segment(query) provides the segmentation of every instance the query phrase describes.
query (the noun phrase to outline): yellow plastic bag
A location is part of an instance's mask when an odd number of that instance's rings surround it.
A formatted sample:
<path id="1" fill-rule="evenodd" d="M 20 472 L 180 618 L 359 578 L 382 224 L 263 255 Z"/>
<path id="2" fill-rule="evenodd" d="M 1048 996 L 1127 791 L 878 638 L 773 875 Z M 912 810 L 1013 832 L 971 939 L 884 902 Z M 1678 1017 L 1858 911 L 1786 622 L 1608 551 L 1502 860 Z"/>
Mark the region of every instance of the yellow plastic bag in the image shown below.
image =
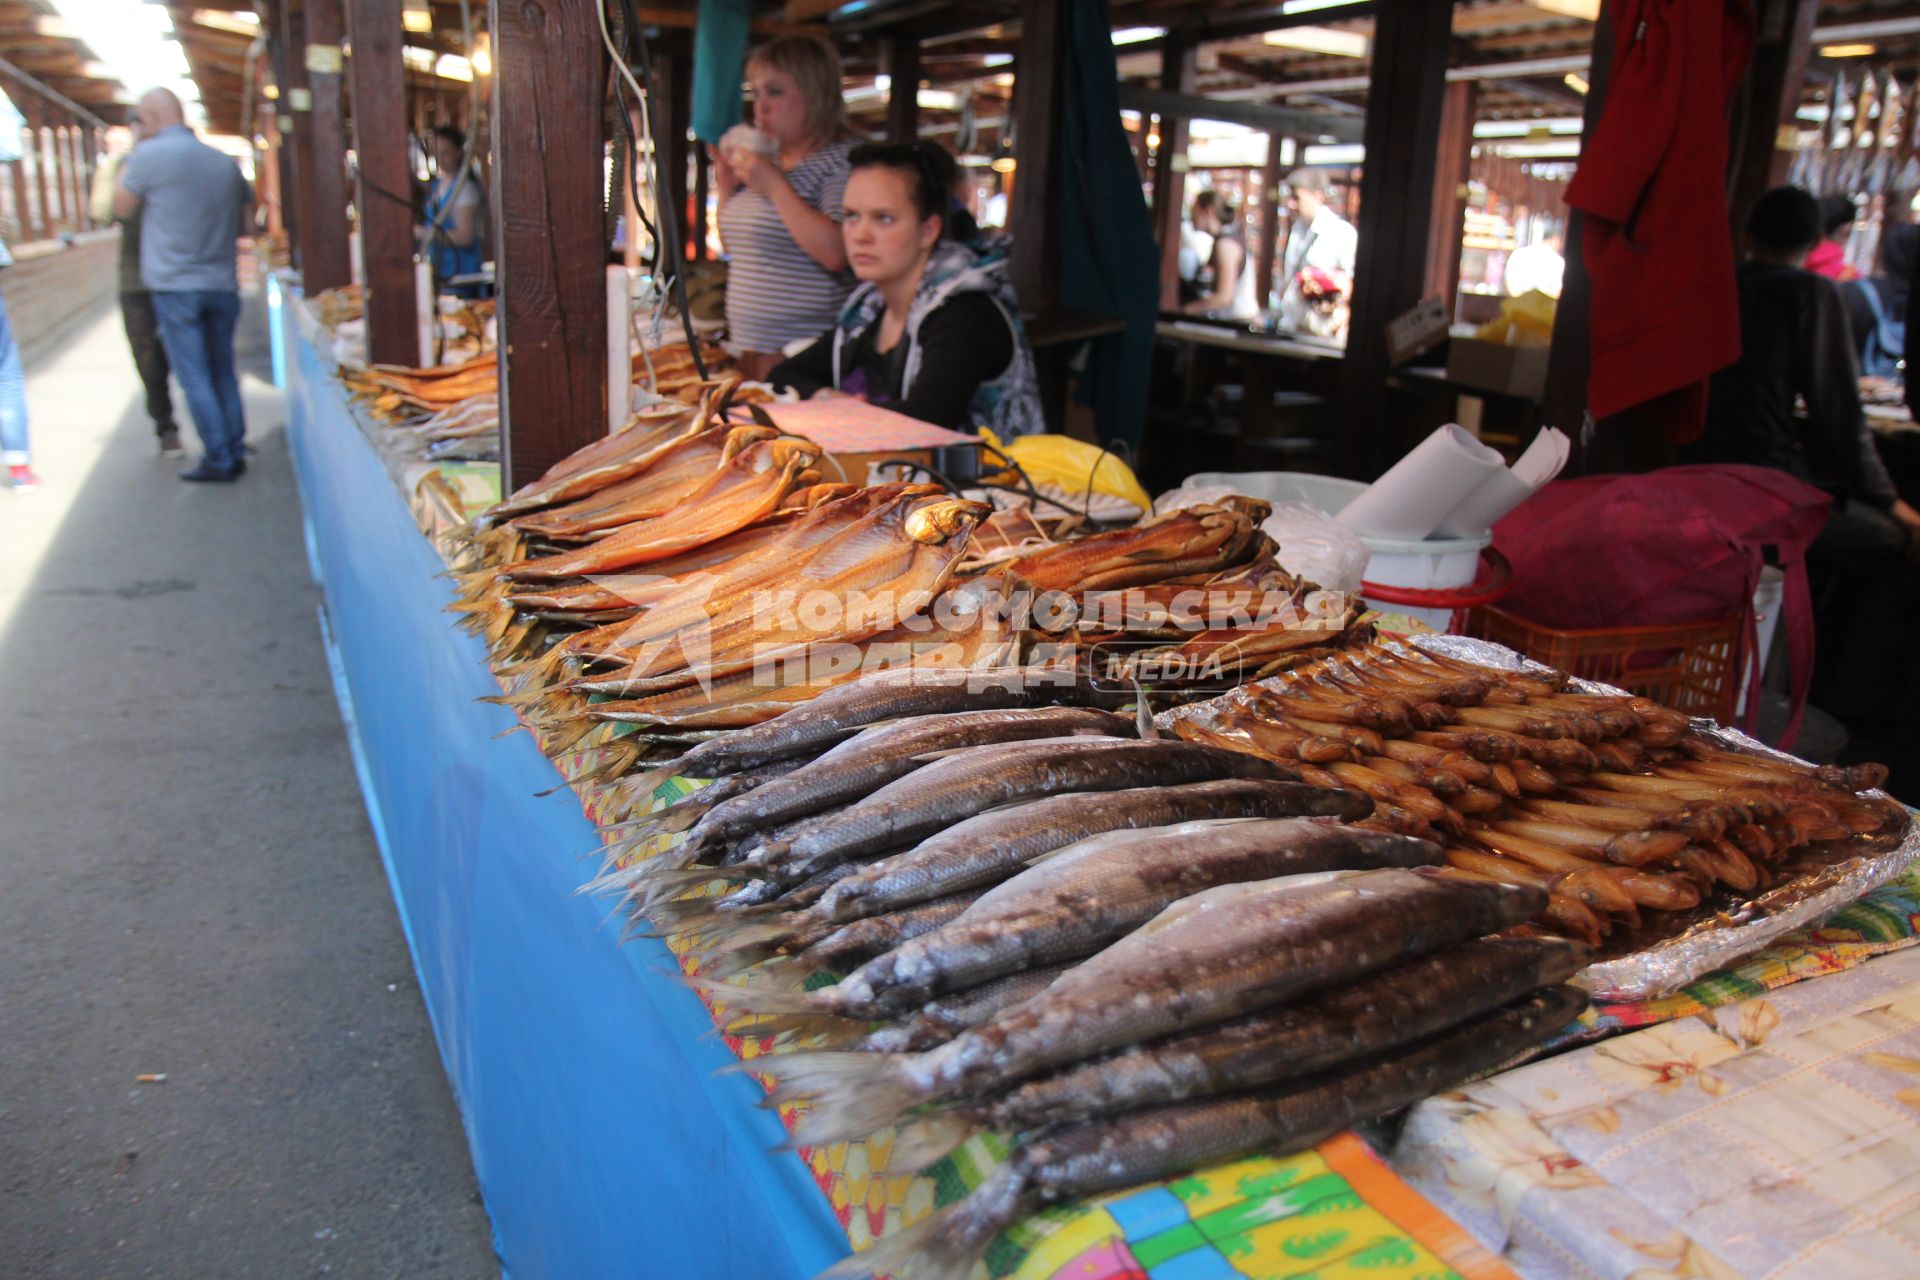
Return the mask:
<path id="1" fill-rule="evenodd" d="M 1522 296 L 1502 300 L 1500 315 L 1477 330 L 1474 337 L 1483 340 L 1521 346 L 1550 346 L 1557 308 L 1557 300 L 1538 290 L 1532 290 Z"/>
<path id="2" fill-rule="evenodd" d="M 1005 445 L 988 429 L 982 426 L 978 431 L 984 443 L 983 469 L 992 466 L 996 455 L 1015 463 L 1035 484 L 1052 483 L 1072 497 L 1090 492 L 1116 497 L 1139 506 L 1143 513 L 1151 510 L 1152 501 L 1131 470 L 1118 456 L 1095 445 L 1062 435 L 1039 434 L 1020 437 Z"/>

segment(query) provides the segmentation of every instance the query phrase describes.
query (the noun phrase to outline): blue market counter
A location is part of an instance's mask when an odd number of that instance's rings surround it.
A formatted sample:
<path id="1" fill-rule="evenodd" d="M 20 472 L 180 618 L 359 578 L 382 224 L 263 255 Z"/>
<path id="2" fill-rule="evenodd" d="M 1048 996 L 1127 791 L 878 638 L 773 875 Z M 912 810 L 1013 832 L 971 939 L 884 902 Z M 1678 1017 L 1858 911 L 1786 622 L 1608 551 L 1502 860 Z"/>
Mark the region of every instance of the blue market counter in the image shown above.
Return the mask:
<path id="1" fill-rule="evenodd" d="M 536 799 L 557 777 L 528 734 L 499 735 L 515 723 L 510 711 L 476 700 L 498 692 L 481 641 L 451 626 L 444 568 L 349 405 L 297 302 L 278 310 L 286 362 L 289 426 L 314 575 L 324 589 L 323 628 L 360 781 L 447 1072 L 454 1088 L 505 1274 L 515 1280 L 596 1280 L 601 1277 L 807 1277 L 847 1253 L 846 1237 L 800 1158 L 771 1151 L 786 1135 L 749 1076 L 714 1072 L 735 1061 L 662 943 L 617 944 L 605 903 L 575 895 L 596 868 L 598 836 L 569 791 Z"/>

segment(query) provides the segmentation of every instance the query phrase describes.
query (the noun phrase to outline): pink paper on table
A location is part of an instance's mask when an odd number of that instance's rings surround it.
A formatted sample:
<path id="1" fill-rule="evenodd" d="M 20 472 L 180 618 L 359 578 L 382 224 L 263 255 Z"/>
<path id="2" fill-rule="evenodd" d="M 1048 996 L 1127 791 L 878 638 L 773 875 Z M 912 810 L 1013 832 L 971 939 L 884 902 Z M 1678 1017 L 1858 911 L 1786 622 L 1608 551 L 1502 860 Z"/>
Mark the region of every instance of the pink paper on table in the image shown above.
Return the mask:
<path id="1" fill-rule="evenodd" d="M 785 403 L 770 403 L 759 406 L 779 428 L 807 437 L 830 453 L 859 453 L 931 449 L 980 443 L 977 436 L 948 430 L 850 397 Z M 730 419 L 744 423 L 753 420 L 744 408 L 735 407 L 729 412 Z"/>

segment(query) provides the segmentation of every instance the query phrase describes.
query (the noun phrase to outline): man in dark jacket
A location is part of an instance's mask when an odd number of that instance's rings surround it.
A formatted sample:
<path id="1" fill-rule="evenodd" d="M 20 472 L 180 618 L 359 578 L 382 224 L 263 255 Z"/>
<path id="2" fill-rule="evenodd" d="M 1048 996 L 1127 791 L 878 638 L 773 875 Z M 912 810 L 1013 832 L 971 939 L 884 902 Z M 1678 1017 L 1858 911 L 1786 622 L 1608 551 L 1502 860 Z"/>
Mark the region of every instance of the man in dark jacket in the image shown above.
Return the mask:
<path id="1" fill-rule="evenodd" d="M 1856 738 L 1875 738 L 1920 697 L 1920 672 L 1904 621 L 1920 610 L 1920 513 L 1899 497 L 1861 412 L 1855 347 L 1844 302 L 1834 282 L 1804 269 L 1805 258 L 1821 238 L 1819 206 L 1807 191 L 1783 187 L 1766 192 L 1756 203 L 1746 225 L 1747 260 L 1737 270 L 1742 356 L 1712 378 L 1705 434 L 1683 452 L 1683 461 L 1744 463 L 1775 467 L 1807 480 L 1834 495 L 1833 514 L 1807 556 L 1821 614 L 1816 701 L 1845 721 Z"/>
<path id="2" fill-rule="evenodd" d="M 112 214 L 112 188 L 129 153 L 121 153 L 108 162 L 104 179 L 95 194 L 93 214 L 101 222 L 112 218 L 120 223 L 122 233 L 118 257 L 119 298 L 126 337 L 144 389 L 147 412 L 153 424 L 161 456 L 169 459 L 185 456 L 172 404 L 169 382 L 171 371 L 160 337 L 152 297 L 141 280 L 140 250 L 142 210 L 120 218 Z M 133 127 L 134 141 L 139 142 L 140 132 L 137 120 Z"/>

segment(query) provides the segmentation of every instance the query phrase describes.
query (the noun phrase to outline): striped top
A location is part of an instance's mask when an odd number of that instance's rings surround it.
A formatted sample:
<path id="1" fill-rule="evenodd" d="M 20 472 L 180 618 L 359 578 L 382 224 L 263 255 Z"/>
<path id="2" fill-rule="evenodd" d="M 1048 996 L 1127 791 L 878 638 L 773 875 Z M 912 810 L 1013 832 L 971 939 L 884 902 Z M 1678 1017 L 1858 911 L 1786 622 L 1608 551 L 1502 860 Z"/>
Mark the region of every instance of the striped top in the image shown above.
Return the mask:
<path id="1" fill-rule="evenodd" d="M 733 343 L 750 352 L 777 353 L 794 340 L 815 338 L 834 325 L 853 282 L 850 274 L 825 272 L 795 241 L 769 199 L 744 186 L 733 193 L 719 214 L 719 226 L 730 263 L 726 296 L 726 312 Z M 843 218 L 842 198 L 849 172 L 848 155 L 854 143 L 842 142 L 822 146 L 785 173 L 788 181 L 804 202 L 838 222 Z"/>

